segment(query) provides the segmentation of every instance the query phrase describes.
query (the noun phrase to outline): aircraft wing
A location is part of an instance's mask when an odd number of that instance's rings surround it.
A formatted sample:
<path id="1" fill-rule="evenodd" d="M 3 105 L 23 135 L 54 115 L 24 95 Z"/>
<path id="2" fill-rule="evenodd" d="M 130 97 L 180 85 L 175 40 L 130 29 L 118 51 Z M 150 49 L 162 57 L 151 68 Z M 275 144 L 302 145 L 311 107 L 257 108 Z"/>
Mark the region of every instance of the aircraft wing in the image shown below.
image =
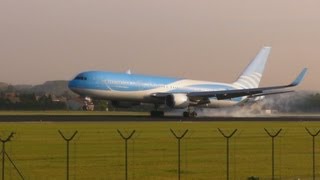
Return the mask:
<path id="1" fill-rule="evenodd" d="M 302 81 L 307 71 L 307 68 L 304 68 L 294 81 L 291 84 L 279 86 L 263 87 L 259 88 L 243 89 L 230 90 L 214 91 L 193 92 L 186 93 L 187 96 L 191 99 L 203 99 L 208 98 L 215 97 L 219 100 L 228 99 L 245 96 L 249 96 L 254 97 L 267 95 L 284 93 L 291 92 L 293 91 L 284 90 L 282 91 L 273 91 L 276 90 L 283 89 L 296 86 Z M 154 97 L 162 98 L 168 95 L 170 95 L 170 93 L 156 93 L 150 96 Z"/>
<path id="2" fill-rule="evenodd" d="M 288 92 L 289 91 L 273 91 L 271 90 L 282 89 L 297 86 L 303 79 L 307 71 L 307 68 L 304 68 L 294 81 L 291 84 L 280 86 L 263 87 L 259 88 L 244 89 L 232 90 L 215 91 L 195 92 L 191 92 L 186 95 L 191 98 L 199 97 L 203 98 L 207 97 L 207 98 L 211 97 L 215 97 L 219 100 L 227 99 L 245 96 L 256 96 L 260 94 L 262 95 L 260 96 L 271 94 L 276 94 Z"/>

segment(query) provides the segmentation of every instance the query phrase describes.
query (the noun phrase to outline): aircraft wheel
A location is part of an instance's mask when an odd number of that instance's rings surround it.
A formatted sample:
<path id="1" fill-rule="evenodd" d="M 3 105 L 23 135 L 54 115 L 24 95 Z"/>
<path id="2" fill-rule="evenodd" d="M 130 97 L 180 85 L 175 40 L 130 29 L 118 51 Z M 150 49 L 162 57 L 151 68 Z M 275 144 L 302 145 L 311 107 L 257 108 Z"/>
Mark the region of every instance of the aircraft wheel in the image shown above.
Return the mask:
<path id="1" fill-rule="evenodd" d="M 197 117 L 197 112 L 194 111 L 190 113 L 191 115 L 189 116 L 193 117 Z"/>
<path id="2" fill-rule="evenodd" d="M 197 113 L 195 111 L 189 112 L 185 111 L 184 113 L 183 111 L 183 117 L 187 117 L 185 118 L 192 117 L 197 117 Z"/>

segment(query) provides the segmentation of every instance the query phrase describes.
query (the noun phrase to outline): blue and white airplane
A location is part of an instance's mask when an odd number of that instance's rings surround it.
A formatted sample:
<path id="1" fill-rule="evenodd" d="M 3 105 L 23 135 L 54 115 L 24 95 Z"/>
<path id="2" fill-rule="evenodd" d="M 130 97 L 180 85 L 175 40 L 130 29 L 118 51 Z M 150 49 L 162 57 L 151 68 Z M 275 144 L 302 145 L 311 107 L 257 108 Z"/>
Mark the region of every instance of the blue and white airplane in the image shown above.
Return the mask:
<path id="1" fill-rule="evenodd" d="M 291 84 L 278 86 L 264 87 L 258 87 L 261 80 L 265 65 L 272 47 L 263 47 L 260 51 L 236 81 L 232 83 L 225 83 L 202 81 L 179 78 L 152 76 L 133 74 L 129 71 L 126 73 L 120 73 L 97 71 L 82 72 L 69 82 L 69 88 L 74 92 L 78 94 L 85 99 L 89 101 L 92 99 L 101 99 L 110 100 L 114 106 L 131 106 L 143 103 L 153 104 L 155 108 L 151 113 L 151 116 L 164 116 L 164 111 L 158 110 L 167 108 L 174 109 L 183 109 L 187 110 L 183 114 L 184 117 L 193 117 L 197 116 L 195 109 L 200 108 L 219 108 L 243 104 L 247 102 L 257 101 L 266 95 L 293 92 L 287 88 L 297 86 L 303 79 L 307 71 L 306 67 L 302 71 Z"/>

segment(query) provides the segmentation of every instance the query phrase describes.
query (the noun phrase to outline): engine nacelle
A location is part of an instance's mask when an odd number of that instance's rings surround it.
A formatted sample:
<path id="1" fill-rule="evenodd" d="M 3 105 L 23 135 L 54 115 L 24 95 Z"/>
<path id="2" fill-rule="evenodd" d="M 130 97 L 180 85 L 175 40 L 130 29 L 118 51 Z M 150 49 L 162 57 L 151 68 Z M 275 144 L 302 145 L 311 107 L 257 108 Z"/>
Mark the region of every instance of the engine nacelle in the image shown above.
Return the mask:
<path id="1" fill-rule="evenodd" d="M 112 106 L 118 108 L 130 108 L 134 106 L 138 106 L 141 104 L 137 102 L 121 101 L 111 101 Z"/>
<path id="2" fill-rule="evenodd" d="M 183 109 L 188 107 L 190 103 L 189 98 L 185 95 L 187 94 L 173 94 L 166 96 L 165 103 L 168 107 L 173 108 L 179 109 Z"/>

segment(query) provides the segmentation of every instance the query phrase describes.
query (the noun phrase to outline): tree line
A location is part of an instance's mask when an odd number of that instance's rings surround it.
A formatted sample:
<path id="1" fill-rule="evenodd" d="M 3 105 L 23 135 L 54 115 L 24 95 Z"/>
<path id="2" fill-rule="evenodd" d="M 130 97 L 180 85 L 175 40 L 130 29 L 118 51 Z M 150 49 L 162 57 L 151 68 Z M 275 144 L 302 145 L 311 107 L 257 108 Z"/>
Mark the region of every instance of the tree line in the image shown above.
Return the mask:
<path id="1" fill-rule="evenodd" d="M 37 96 L 34 94 L 17 94 L 13 93 L 12 96 L 6 96 L 6 94 L 2 92 L 1 94 L 0 92 L 0 110 L 65 110 L 66 108 L 66 104 L 65 102 L 53 101 L 51 95 L 47 95 Z"/>

